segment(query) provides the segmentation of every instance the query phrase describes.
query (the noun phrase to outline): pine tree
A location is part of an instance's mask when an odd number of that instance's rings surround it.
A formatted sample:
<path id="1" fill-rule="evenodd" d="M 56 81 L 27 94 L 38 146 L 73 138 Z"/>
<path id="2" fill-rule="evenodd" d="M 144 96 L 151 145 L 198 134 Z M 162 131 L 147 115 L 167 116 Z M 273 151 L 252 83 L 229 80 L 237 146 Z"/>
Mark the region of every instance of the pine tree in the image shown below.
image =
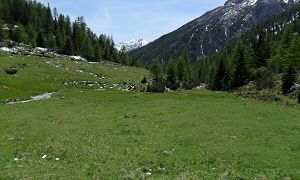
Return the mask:
<path id="1" fill-rule="evenodd" d="M 57 29 L 55 37 L 56 39 L 56 45 L 60 53 L 62 50 L 63 49 L 64 49 L 65 44 L 61 34 Z"/>
<path id="2" fill-rule="evenodd" d="M 74 51 L 72 41 L 69 37 L 66 41 L 66 42 L 63 49 L 63 53 L 67 55 L 74 55 Z"/>
<path id="3" fill-rule="evenodd" d="M 287 94 L 290 90 L 291 86 L 292 86 L 296 79 L 296 71 L 293 65 L 294 64 L 290 64 L 288 68 L 286 70 L 283 76 L 282 81 L 282 90 L 283 94 Z"/>
<path id="4" fill-rule="evenodd" d="M 4 40 L 5 38 L 5 33 L 3 29 L 4 22 L 3 24 L 3 22 L 0 18 L 0 42 Z"/>
<path id="5" fill-rule="evenodd" d="M 44 26 L 45 29 L 47 34 L 53 33 L 54 31 L 54 22 L 51 9 L 49 3 L 46 11 Z"/>
<path id="6" fill-rule="evenodd" d="M 212 86 L 212 90 L 224 90 L 225 84 L 226 67 L 226 64 L 224 59 L 222 57 L 219 62 L 219 63 L 218 67 L 217 72 L 214 78 L 214 82 Z"/>
<path id="7" fill-rule="evenodd" d="M 14 0 L 11 6 L 10 7 L 10 13 L 11 11 L 10 17 L 13 17 L 10 20 L 11 23 L 23 23 L 23 25 L 25 25 L 24 23 L 26 23 L 23 18 L 24 18 L 25 2 L 24 0 Z"/>
<path id="8" fill-rule="evenodd" d="M 284 48 L 288 48 L 289 47 L 293 37 L 292 38 L 293 34 L 292 28 L 293 27 L 289 26 L 287 27 L 283 30 L 283 31 L 280 42 L 282 47 Z"/>
<path id="9" fill-rule="evenodd" d="M 95 43 L 94 48 L 95 55 L 95 59 L 96 61 L 100 61 L 102 57 L 101 56 L 101 51 L 99 43 Z"/>
<path id="10" fill-rule="evenodd" d="M 121 50 L 119 55 L 120 63 L 124 64 L 125 65 L 129 65 L 130 63 L 130 59 L 127 53 L 126 52 L 126 48 L 123 46 Z M 112 53 L 112 51 L 109 52 Z"/>
<path id="11" fill-rule="evenodd" d="M 49 34 L 46 41 L 46 46 L 47 48 L 55 50 L 56 48 L 56 37 L 51 34 Z"/>
<path id="12" fill-rule="evenodd" d="M 298 37 L 296 38 L 294 38 L 291 43 L 291 45 L 288 51 L 289 51 L 289 52 L 291 56 L 290 55 L 289 60 L 291 60 L 295 65 L 296 66 L 298 65 L 299 67 L 300 63 L 300 38 Z"/>
<path id="13" fill-rule="evenodd" d="M 300 103 L 300 88 L 298 91 L 298 103 Z"/>
<path id="14" fill-rule="evenodd" d="M 177 75 L 176 62 L 173 61 L 175 60 L 170 60 L 168 61 L 167 70 L 167 81 L 173 85 L 174 84 L 176 84 L 177 79 Z"/>
<path id="15" fill-rule="evenodd" d="M 268 43 L 266 39 L 264 34 L 262 34 L 258 36 L 258 39 L 254 49 L 255 60 L 256 68 L 263 67 L 261 66 L 266 66 L 267 62 L 267 59 L 271 58 L 270 57 L 270 48 Z"/>
<path id="16" fill-rule="evenodd" d="M 37 40 L 37 46 L 40 47 L 45 47 L 45 40 L 42 32 L 41 31 L 38 33 Z"/>
<path id="17" fill-rule="evenodd" d="M 178 60 L 177 67 L 177 74 L 178 72 L 177 76 L 179 81 L 183 81 L 184 79 L 185 70 L 186 66 L 185 60 L 181 55 Z"/>
<path id="18" fill-rule="evenodd" d="M 13 30 L 12 35 L 12 40 L 13 40 L 20 43 L 25 42 L 26 38 L 26 32 L 23 26 L 21 25 L 18 26 L 18 27 Z"/>
<path id="19" fill-rule="evenodd" d="M 158 59 L 156 59 L 150 66 L 150 70 L 153 74 L 155 78 L 154 79 L 155 81 L 159 81 L 158 82 L 163 80 L 163 69 L 162 65 Z"/>
<path id="20" fill-rule="evenodd" d="M 10 15 L 10 11 L 8 10 L 10 10 L 8 2 L 8 0 L 1 0 L 0 3 L 0 19 L 1 19 L 6 22 L 10 21 L 9 20 Z"/>
<path id="21" fill-rule="evenodd" d="M 239 39 L 233 53 L 233 61 L 235 65 L 234 73 L 233 75 L 232 88 L 237 88 L 242 86 L 246 84 L 249 76 L 249 72 L 246 65 L 245 60 L 245 47 L 242 41 L 240 40 Z"/>
<path id="22" fill-rule="evenodd" d="M 90 38 L 86 37 L 86 38 L 81 45 L 80 52 L 78 52 L 86 58 L 89 59 L 94 59 L 94 54 L 95 56 L 94 49 L 92 42 Z"/>
<path id="23" fill-rule="evenodd" d="M 28 34 L 27 38 L 26 43 L 32 46 L 32 47 L 36 47 L 37 45 L 37 37 L 38 35 L 36 30 L 32 24 L 30 24 L 29 26 L 28 24 L 27 30 L 27 34 Z"/>
<path id="24" fill-rule="evenodd" d="M 132 64 L 136 67 L 143 67 L 143 64 L 141 59 L 139 58 L 137 59 L 136 59 L 132 62 L 135 62 Z"/>

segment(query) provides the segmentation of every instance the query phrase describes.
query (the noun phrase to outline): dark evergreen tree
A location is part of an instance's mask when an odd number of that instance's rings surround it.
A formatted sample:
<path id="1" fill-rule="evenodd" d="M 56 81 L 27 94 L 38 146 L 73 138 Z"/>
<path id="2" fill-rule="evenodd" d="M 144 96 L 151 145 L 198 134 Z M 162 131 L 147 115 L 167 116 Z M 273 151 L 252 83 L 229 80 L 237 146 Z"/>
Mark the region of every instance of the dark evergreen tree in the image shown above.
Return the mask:
<path id="1" fill-rule="evenodd" d="M 155 60 L 154 60 L 152 64 L 150 66 L 150 70 L 153 74 L 154 76 L 154 80 L 157 81 L 162 81 L 163 79 L 163 68 L 161 62 L 157 59 Z"/>
<path id="2" fill-rule="evenodd" d="M 219 62 L 219 63 L 218 67 L 217 72 L 214 78 L 214 82 L 212 86 L 212 90 L 224 90 L 225 84 L 226 67 L 226 64 L 225 59 L 221 58 Z"/>
<path id="3" fill-rule="evenodd" d="M 298 103 L 300 103 L 300 88 L 298 91 Z"/>
<path id="4" fill-rule="evenodd" d="M 245 62 L 245 47 L 242 41 L 240 40 L 239 40 L 234 50 L 232 59 L 235 65 L 233 76 L 232 84 L 232 88 L 237 88 L 242 86 L 246 84 L 249 77 L 249 73 Z"/>
<path id="5" fill-rule="evenodd" d="M 15 28 L 12 32 L 12 40 L 13 40 L 20 43 L 25 42 L 26 38 L 26 32 L 23 26 L 21 25 L 19 25 L 19 26 Z"/>
<path id="6" fill-rule="evenodd" d="M 5 38 L 5 33 L 3 29 L 4 24 L 2 20 L 0 18 L 0 42 L 4 40 Z"/>
<path id="7" fill-rule="evenodd" d="M 26 43 L 32 46 L 32 47 L 36 47 L 37 45 L 37 37 L 38 35 L 36 30 L 32 24 L 28 25 L 26 32 L 27 30 L 27 38 Z"/>
<path id="8" fill-rule="evenodd" d="M 283 76 L 282 81 L 282 90 L 283 94 L 287 94 L 290 90 L 291 87 L 294 83 L 296 79 L 296 72 L 295 68 L 293 64 L 290 64 L 286 70 Z"/>
<path id="9" fill-rule="evenodd" d="M 63 49 L 63 53 L 67 55 L 74 55 L 74 51 L 72 41 L 69 37 L 66 41 L 66 42 Z"/>
<path id="10" fill-rule="evenodd" d="M 47 47 L 45 45 L 45 41 L 43 33 L 41 31 L 38 33 L 37 40 L 37 46 L 40 47 Z"/>
<path id="11" fill-rule="evenodd" d="M 268 59 L 270 58 L 270 49 L 269 45 L 265 36 L 265 34 L 262 34 L 258 36 L 258 39 L 254 49 L 255 61 L 256 68 L 263 67 L 261 66 L 266 66 L 267 60 Z"/>
<path id="12" fill-rule="evenodd" d="M 177 73 L 176 62 L 174 60 L 170 60 L 168 61 L 167 70 L 167 81 L 171 83 L 171 84 L 175 84 L 177 81 Z"/>

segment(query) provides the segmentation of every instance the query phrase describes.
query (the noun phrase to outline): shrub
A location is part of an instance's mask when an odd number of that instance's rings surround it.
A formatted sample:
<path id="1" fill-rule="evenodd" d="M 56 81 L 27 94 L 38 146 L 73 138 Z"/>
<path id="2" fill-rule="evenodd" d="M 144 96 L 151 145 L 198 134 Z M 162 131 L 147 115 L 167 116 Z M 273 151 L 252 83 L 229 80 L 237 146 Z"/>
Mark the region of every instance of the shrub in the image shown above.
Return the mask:
<path id="1" fill-rule="evenodd" d="M 151 83 L 148 83 L 147 90 L 147 92 L 152 92 L 161 93 L 165 92 L 165 84 L 163 82 L 157 81 L 155 81 Z"/>
<path id="2" fill-rule="evenodd" d="M 174 83 L 173 83 L 169 81 L 167 81 L 166 86 L 168 88 L 175 91 L 176 90 L 178 89 L 179 85 L 180 84 L 176 82 Z"/>
<path id="3" fill-rule="evenodd" d="M 271 88 L 275 86 L 275 74 L 271 71 L 265 68 L 261 68 L 257 70 L 256 74 L 255 83 L 256 89 L 261 90 L 267 88 Z"/>
<path id="4" fill-rule="evenodd" d="M 146 77 L 145 76 L 141 82 L 143 84 L 147 84 L 147 82 L 148 82 Z"/>
<path id="5" fill-rule="evenodd" d="M 11 75 L 13 75 L 17 73 L 17 69 L 14 67 L 10 67 L 12 68 L 5 69 L 5 73 Z"/>

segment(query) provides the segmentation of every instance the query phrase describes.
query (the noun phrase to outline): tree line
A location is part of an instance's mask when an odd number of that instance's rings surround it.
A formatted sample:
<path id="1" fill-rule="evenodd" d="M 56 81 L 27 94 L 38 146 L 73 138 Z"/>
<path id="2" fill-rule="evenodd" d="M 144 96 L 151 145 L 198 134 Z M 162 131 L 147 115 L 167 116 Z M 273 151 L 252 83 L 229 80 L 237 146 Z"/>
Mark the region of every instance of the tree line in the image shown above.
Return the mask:
<path id="1" fill-rule="evenodd" d="M 261 89 L 273 87 L 275 83 L 275 75 L 282 74 L 282 90 L 283 94 L 289 93 L 291 87 L 297 80 L 297 73 L 300 69 L 300 22 L 299 18 L 300 6 L 286 12 L 282 15 L 274 17 L 266 22 L 257 26 L 240 37 L 231 42 L 217 53 L 213 55 L 200 59 L 196 63 L 190 64 L 186 49 L 182 50 L 182 55 L 176 59 L 170 59 L 166 65 L 156 59 L 150 68 L 155 75 L 155 82 L 163 82 L 157 85 L 163 84 L 167 87 L 173 89 L 182 88 L 189 88 L 197 86 L 203 83 L 207 84 L 210 90 L 228 91 L 236 89 L 247 84 L 251 81 L 254 81 L 257 89 Z M 162 71 L 166 75 L 160 75 Z M 163 69 L 158 71 L 156 69 Z"/>
<path id="2" fill-rule="evenodd" d="M 73 23 L 69 17 L 58 13 L 56 9 L 52 10 L 49 5 L 45 6 L 42 4 L 35 1 L 25 0 L 0 0 L 0 43 L 8 39 L 20 43 L 25 43 L 33 47 L 42 47 L 51 49 L 63 54 L 70 55 L 76 55 L 81 56 L 91 61 L 107 60 L 128 65 L 132 65 L 141 66 L 141 62 L 137 59 L 133 60 L 128 56 L 124 49 L 120 52 L 116 50 L 114 42 L 112 37 L 104 35 L 97 36 L 87 25 L 83 17 L 78 17 Z"/>

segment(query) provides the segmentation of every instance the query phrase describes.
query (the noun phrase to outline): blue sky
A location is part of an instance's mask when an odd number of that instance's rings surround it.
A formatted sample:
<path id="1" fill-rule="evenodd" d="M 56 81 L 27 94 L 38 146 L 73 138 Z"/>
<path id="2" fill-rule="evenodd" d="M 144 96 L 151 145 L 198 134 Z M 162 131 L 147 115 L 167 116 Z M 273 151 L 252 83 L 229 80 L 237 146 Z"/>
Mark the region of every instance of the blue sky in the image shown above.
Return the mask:
<path id="1" fill-rule="evenodd" d="M 73 19 L 79 16 L 84 16 L 89 27 L 97 34 L 103 34 L 112 35 L 116 42 L 122 42 L 137 38 L 142 38 L 149 41 L 153 41 L 161 36 L 178 28 L 188 22 L 198 17 L 207 11 L 224 4 L 225 0 L 37 0 L 45 4 L 50 3 L 51 7 L 56 7 L 60 13 L 68 15 Z"/>

